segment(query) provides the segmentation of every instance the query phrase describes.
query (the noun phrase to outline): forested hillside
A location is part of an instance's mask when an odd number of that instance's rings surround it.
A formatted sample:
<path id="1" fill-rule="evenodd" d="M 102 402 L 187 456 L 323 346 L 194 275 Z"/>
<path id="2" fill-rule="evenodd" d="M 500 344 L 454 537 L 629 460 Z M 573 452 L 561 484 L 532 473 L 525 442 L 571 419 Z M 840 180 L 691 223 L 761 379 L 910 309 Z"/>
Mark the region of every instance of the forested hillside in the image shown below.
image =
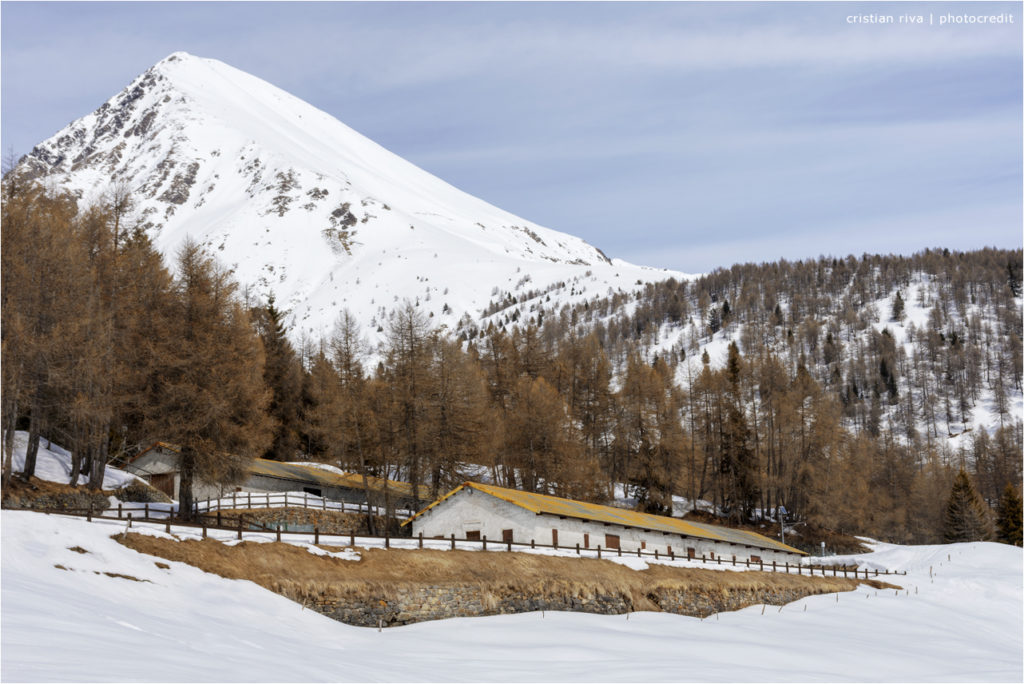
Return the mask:
<path id="1" fill-rule="evenodd" d="M 1001 494 L 1022 477 L 1021 252 L 990 249 L 967 253 L 927 251 L 911 256 L 871 256 L 734 266 L 696 278 L 597 294 L 581 303 L 559 305 L 559 292 L 573 283 L 519 296 L 494 288 L 494 300 L 477 321 L 465 316 L 456 331 L 438 327 L 411 303 L 398 303 L 380 326 L 385 341 L 378 349 L 365 342 L 368 323 L 343 310 L 327 339 L 290 339 L 287 314 L 272 301 L 257 301 L 195 243 L 185 244 L 169 272 L 142 229 L 130 223 L 131 194 L 110 193 L 98 206 L 80 207 L 72 197 L 5 177 L 3 189 L 3 423 L 8 442 L 16 426 L 30 431 L 29 460 L 41 436 L 70 447 L 82 479 L 97 487 L 105 462 L 137 452 L 157 439 L 182 444 L 187 478 L 236 481 L 242 457 L 313 460 L 426 485 L 438 494 L 469 476 L 488 478 L 502 485 L 597 501 L 610 501 L 620 485 L 640 509 L 680 515 L 680 501 L 706 500 L 737 523 L 783 504 L 796 521 L 901 542 L 940 541 L 947 526 L 944 516 L 957 470 L 965 468 L 993 515 Z M 10 476 L 10 444 L 5 444 L 5 479 Z"/>

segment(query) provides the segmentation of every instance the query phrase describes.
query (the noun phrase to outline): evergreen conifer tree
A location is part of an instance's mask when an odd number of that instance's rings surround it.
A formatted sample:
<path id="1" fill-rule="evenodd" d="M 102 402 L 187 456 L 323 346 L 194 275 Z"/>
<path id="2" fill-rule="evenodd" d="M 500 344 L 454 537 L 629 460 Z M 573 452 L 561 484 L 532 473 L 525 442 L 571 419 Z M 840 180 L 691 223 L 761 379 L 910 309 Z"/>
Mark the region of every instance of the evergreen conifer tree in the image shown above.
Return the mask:
<path id="1" fill-rule="evenodd" d="M 954 481 L 946 509 L 944 523 L 944 541 L 948 543 L 982 541 L 991 537 L 987 510 L 977 493 L 966 472 L 961 468 Z"/>
<path id="2" fill-rule="evenodd" d="M 1022 537 L 1022 500 L 1012 483 L 1008 483 L 1000 499 L 997 516 L 997 523 L 998 541 L 1020 547 L 1024 541 Z"/>

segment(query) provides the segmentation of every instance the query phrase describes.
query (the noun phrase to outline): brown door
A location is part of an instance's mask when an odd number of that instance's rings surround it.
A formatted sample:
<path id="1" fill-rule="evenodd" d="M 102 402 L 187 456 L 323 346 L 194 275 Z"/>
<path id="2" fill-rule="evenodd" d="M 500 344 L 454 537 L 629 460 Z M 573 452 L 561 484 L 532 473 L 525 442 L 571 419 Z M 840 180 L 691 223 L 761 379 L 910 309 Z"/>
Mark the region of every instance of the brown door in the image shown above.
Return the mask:
<path id="1" fill-rule="evenodd" d="M 470 541 L 481 541 L 481 532 L 478 530 L 466 531 L 466 539 Z"/>
<path id="2" fill-rule="evenodd" d="M 617 535 L 606 534 L 606 547 L 609 549 L 620 549 L 620 537 Z"/>
<path id="3" fill-rule="evenodd" d="M 513 529 L 507 529 L 502 531 L 502 539 L 503 543 L 513 543 Z"/>
<path id="4" fill-rule="evenodd" d="M 174 498 L 174 473 L 166 473 L 164 474 L 155 474 L 151 476 L 150 481 L 151 485 L 156 489 L 162 492 L 168 496 Z"/>
<path id="5" fill-rule="evenodd" d="M 691 547 L 687 547 L 687 555 L 688 559 L 694 559 L 695 557 L 695 548 Z"/>
<path id="6" fill-rule="evenodd" d="M 589 535 L 588 533 L 584 533 L 584 548 L 589 548 Z"/>
<path id="7" fill-rule="evenodd" d="M 646 543 L 645 541 L 641 541 L 641 549 L 644 550 L 646 549 Z"/>
<path id="8" fill-rule="evenodd" d="M 553 528 L 552 533 L 552 545 L 555 547 L 559 546 L 558 545 L 558 530 Z"/>

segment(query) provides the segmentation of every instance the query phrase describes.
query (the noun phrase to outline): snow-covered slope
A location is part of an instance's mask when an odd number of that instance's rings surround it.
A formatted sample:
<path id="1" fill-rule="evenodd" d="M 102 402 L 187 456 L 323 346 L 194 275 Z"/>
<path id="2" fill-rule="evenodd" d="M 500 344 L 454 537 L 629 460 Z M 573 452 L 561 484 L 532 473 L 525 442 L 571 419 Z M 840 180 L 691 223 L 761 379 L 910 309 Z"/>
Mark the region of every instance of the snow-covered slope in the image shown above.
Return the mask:
<path id="1" fill-rule="evenodd" d="M 1022 552 L 1017 548 L 990 543 L 919 547 L 880 545 L 876 553 L 856 557 L 858 563 L 909 571 L 893 581 L 905 588 L 901 592 L 870 589 L 808 598 L 781 608 L 756 606 L 704 620 L 662 613 L 609 616 L 553 612 L 440 621 L 378 631 L 341 624 L 246 581 L 228 580 L 185 565 L 138 554 L 109 538 L 124 526 L 28 512 L 4 512 L 2 520 L 2 677 L 4 681 L 573 681 L 1018 681 L 1022 679 Z"/>
<path id="2" fill-rule="evenodd" d="M 40 442 L 34 474 L 38 479 L 65 484 L 69 484 L 71 473 L 71 454 L 63 447 L 43 438 Z M 109 465 L 105 467 L 103 489 L 116 489 L 140 479 L 134 475 Z M 28 440 L 28 432 L 19 430 L 15 432 L 12 459 L 12 468 L 15 473 L 23 472 Z M 80 478 L 80 483 L 88 477 Z"/>
<path id="3" fill-rule="evenodd" d="M 20 167 L 34 176 L 45 176 L 89 202 L 119 183 L 129 186 L 136 200 L 135 212 L 169 260 L 187 235 L 203 244 L 261 296 L 273 292 L 281 308 L 292 310 L 297 326 L 316 333 L 327 332 L 340 309 L 349 308 L 371 333 L 384 322 L 384 313 L 406 298 L 452 329 L 463 313 L 476 320 L 498 290 L 513 293 L 546 289 L 560 281 L 566 302 L 681 274 L 609 260 L 602 252 L 578 238 L 541 227 L 462 192 L 377 145 L 324 112 L 255 77 L 220 62 L 178 52 L 157 63 L 93 113 L 79 119 L 33 149 Z"/>

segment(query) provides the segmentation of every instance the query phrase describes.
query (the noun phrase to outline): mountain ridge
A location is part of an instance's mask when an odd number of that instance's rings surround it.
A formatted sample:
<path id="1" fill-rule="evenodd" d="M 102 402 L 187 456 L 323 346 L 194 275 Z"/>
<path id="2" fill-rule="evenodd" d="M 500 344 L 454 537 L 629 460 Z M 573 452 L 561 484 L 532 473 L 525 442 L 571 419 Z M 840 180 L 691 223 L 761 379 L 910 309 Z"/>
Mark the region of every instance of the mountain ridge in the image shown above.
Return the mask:
<path id="1" fill-rule="evenodd" d="M 294 314 L 294 326 L 318 335 L 327 332 L 338 313 L 346 308 L 368 324 L 370 334 L 381 326 L 389 308 L 406 298 L 451 328 L 463 316 L 478 320 L 494 291 L 532 288 L 549 292 L 563 282 L 566 302 L 687 274 L 638 266 L 608 256 L 582 240 L 522 219 L 470 195 L 407 162 L 318 109 L 260 79 L 218 61 L 176 52 L 154 65 L 107 102 L 36 146 L 20 165 L 26 176 L 51 178 L 86 201 L 97 199 L 114 184 L 126 185 L 135 198 L 135 216 L 167 259 L 189 235 L 234 270 L 238 279 L 264 297 L 272 295 Z"/>

